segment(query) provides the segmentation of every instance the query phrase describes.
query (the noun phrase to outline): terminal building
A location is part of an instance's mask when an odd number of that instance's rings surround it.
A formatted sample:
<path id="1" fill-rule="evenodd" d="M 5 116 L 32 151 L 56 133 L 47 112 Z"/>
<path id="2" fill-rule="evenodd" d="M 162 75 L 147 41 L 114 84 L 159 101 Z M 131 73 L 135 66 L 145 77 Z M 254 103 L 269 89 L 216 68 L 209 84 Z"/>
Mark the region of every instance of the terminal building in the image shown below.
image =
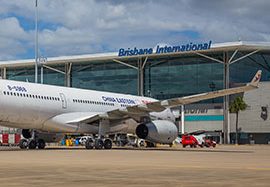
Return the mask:
<path id="1" fill-rule="evenodd" d="M 247 109 L 239 114 L 239 121 L 240 143 L 270 143 L 270 120 L 268 117 L 268 112 L 270 105 L 270 43 L 260 42 L 246 42 L 242 41 L 223 43 L 211 43 L 211 40 L 208 47 L 203 47 L 199 49 L 179 50 L 173 50 L 165 52 L 153 53 L 153 51 L 146 50 L 141 53 L 123 53 L 123 48 L 121 51 L 114 53 L 93 54 L 44 58 L 39 58 L 39 82 L 47 84 L 122 93 L 147 96 L 162 100 L 162 99 L 178 97 L 223 89 L 242 85 L 250 81 L 258 70 L 262 70 L 262 77 L 259 89 L 244 94 L 244 99 L 248 106 Z M 189 132 L 200 130 L 204 130 L 214 132 L 222 132 L 226 135 L 220 137 L 233 143 L 235 140 L 235 114 L 230 114 L 228 109 L 230 103 L 234 97 L 225 97 L 208 100 L 185 106 L 184 131 Z M 4 79 L 34 82 L 35 76 L 35 60 L 27 60 L 5 61 L 0 62 L 1 76 Z M 177 117 L 181 116 L 181 108 L 175 108 L 174 110 Z M 180 117 L 178 121 L 179 129 L 182 130 Z"/>

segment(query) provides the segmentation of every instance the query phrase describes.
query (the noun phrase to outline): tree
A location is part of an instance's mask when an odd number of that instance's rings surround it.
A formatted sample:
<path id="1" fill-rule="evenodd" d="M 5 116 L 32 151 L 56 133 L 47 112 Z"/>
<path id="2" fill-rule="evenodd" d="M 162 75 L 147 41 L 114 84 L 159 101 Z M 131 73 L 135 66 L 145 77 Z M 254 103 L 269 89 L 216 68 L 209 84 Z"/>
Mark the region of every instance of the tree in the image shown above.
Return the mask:
<path id="1" fill-rule="evenodd" d="M 235 98 L 231 104 L 230 102 L 230 106 L 229 109 L 231 113 L 235 113 L 236 115 L 236 137 L 235 144 L 238 144 L 238 119 L 239 113 L 240 111 L 244 111 L 247 107 L 247 105 L 244 101 L 242 96 L 239 96 Z"/>

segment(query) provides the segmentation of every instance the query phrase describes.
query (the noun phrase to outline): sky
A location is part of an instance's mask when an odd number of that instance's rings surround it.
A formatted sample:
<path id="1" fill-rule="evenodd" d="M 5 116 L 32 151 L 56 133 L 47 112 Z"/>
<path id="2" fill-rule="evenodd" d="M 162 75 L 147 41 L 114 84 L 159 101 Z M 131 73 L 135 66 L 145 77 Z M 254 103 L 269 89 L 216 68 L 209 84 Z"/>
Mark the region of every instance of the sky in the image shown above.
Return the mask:
<path id="1" fill-rule="evenodd" d="M 237 41 L 259 41 L 270 42 L 270 15 L 269 17 L 270 4 L 270 0 L 224 0 L 220 1 L 214 0 L 140 0 L 133 1 L 120 0 L 38 0 L 39 34 L 39 56 L 51 57 L 112 52 L 116 52 L 121 48 L 135 47 L 142 48 L 154 47 L 158 44 L 178 45 L 193 42 L 206 42 L 210 40 L 214 43 Z M 0 60 L 34 59 L 35 55 L 35 0 L 0 0 Z"/>

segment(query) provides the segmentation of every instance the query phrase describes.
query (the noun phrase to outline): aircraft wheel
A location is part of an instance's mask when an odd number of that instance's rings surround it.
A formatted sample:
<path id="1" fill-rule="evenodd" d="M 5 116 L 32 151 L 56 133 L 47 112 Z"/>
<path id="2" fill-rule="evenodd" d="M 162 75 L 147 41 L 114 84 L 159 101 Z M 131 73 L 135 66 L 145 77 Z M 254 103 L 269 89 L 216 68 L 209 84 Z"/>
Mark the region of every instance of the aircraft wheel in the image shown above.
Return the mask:
<path id="1" fill-rule="evenodd" d="M 30 140 L 28 144 L 28 148 L 31 149 L 36 149 L 37 145 L 37 142 L 34 140 Z"/>
<path id="2" fill-rule="evenodd" d="M 85 148 L 88 149 L 93 149 L 94 147 L 94 143 L 92 139 L 90 138 L 86 140 L 85 144 Z"/>
<path id="3" fill-rule="evenodd" d="M 111 149 L 112 147 L 112 141 L 109 139 L 105 139 L 104 144 L 104 148 L 107 149 Z"/>
<path id="4" fill-rule="evenodd" d="M 95 149 L 102 149 L 104 144 L 102 140 L 100 139 L 96 139 L 95 142 Z"/>
<path id="5" fill-rule="evenodd" d="M 44 149 L 46 145 L 45 141 L 43 139 L 39 139 L 37 142 L 37 145 L 38 149 Z"/>
<path id="6" fill-rule="evenodd" d="M 19 147 L 22 149 L 26 149 L 28 145 L 28 143 L 26 139 L 21 139 L 19 143 Z"/>
<path id="7" fill-rule="evenodd" d="M 147 142 L 146 140 L 146 147 L 149 147 L 147 148 L 151 147 L 155 147 L 155 144 L 151 142 Z"/>

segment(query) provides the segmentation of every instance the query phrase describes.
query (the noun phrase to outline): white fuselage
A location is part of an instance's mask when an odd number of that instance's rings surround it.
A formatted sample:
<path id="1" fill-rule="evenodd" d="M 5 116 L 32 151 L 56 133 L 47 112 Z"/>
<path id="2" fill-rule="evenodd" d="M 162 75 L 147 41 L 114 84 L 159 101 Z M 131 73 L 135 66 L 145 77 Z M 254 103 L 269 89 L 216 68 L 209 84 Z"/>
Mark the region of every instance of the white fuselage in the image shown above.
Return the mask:
<path id="1" fill-rule="evenodd" d="M 124 108 L 128 106 L 136 105 L 156 101 L 156 100 L 152 98 L 106 92 L 88 90 L 56 86 L 37 84 L 6 80 L 0 80 L 0 125 L 17 128 L 26 129 L 34 129 L 48 131 L 54 131 L 54 130 L 44 126 L 44 123 L 52 117 L 62 114 L 76 112 L 83 112 L 104 113 L 111 110 Z M 85 132 L 88 133 L 96 133 L 94 132 Z"/>

